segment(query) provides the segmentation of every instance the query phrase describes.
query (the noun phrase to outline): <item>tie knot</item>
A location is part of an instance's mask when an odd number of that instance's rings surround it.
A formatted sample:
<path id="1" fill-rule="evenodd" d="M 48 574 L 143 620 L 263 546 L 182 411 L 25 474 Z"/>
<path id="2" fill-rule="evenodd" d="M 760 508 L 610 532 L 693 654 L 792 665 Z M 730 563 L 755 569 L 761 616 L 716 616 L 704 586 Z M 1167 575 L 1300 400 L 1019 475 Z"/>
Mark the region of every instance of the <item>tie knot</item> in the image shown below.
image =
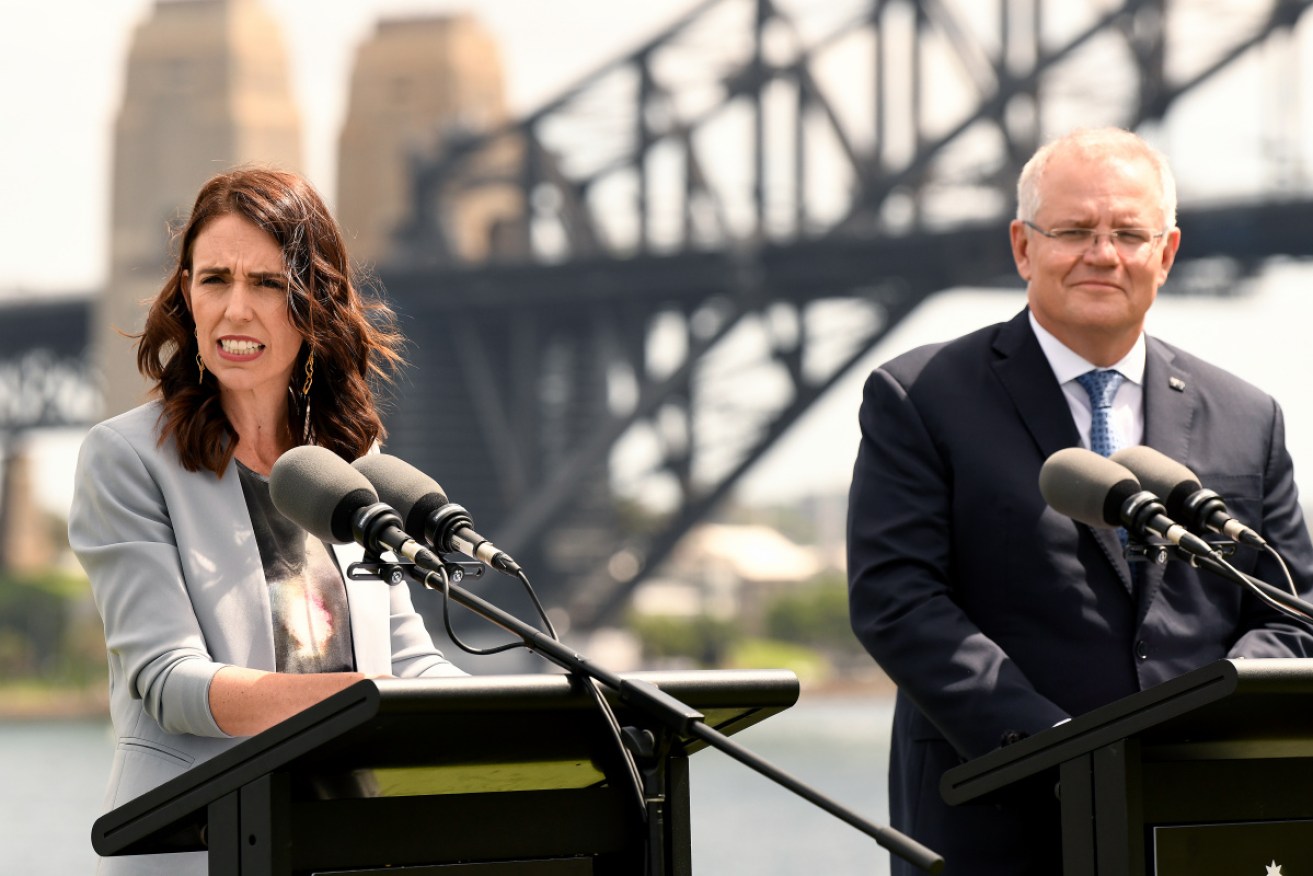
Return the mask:
<path id="1" fill-rule="evenodd" d="M 1084 373 L 1076 378 L 1077 382 L 1083 387 L 1089 396 L 1093 407 L 1097 409 L 1110 407 L 1118 389 L 1125 379 L 1123 375 L 1114 370 L 1095 370 Z"/>

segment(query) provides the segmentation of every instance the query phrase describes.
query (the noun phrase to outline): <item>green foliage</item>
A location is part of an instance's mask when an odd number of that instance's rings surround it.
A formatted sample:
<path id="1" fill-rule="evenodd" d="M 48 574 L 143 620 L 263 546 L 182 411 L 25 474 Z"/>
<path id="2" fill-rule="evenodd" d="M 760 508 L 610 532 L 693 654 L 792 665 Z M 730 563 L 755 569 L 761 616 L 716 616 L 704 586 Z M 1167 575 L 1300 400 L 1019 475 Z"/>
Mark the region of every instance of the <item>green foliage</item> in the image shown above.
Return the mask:
<path id="1" fill-rule="evenodd" d="M 707 617 L 689 618 L 662 616 L 645 616 L 632 620 L 631 629 L 642 641 L 645 662 L 657 665 L 675 663 L 694 665 L 700 668 L 789 669 L 806 682 L 824 680 L 833 674 L 833 665 L 825 655 L 816 649 L 795 643 L 745 636 L 734 622 L 715 620 Z"/>
<path id="2" fill-rule="evenodd" d="M 804 683 L 824 680 L 832 674 L 833 666 L 825 656 L 808 647 L 776 640 L 753 638 L 743 640 L 731 651 L 729 665 L 741 669 L 787 669 L 793 671 Z"/>
<path id="3" fill-rule="evenodd" d="M 858 644 L 852 632 L 849 620 L 848 597 L 846 581 L 837 573 L 831 573 L 776 598 L 767 607 L 765 613 L 765 634 L 771 638 L 836 651 L 858 650 Z"/>
<path id="4" fill-rule="evenodd" d="M 723 665 L 731 647 L 741 636 L 734 622 L 715 619 L 705 615 L 693 618 L 647 615 L 631 618 L 630 628 L 642 643 L 645 659 L 658 662 L 677 660 L 689 661 L 703 667 L 713 667 Z"/>
<path id="5" fill-rule="evenodd" d="M 0 678 L 7 682 L 29 679 L 58 683 L 83 684 L 104 678 L 104 648 L 102 628 L 91 604 L 85 579 L 54 570 L 28 574 L 0 573 Z"/>

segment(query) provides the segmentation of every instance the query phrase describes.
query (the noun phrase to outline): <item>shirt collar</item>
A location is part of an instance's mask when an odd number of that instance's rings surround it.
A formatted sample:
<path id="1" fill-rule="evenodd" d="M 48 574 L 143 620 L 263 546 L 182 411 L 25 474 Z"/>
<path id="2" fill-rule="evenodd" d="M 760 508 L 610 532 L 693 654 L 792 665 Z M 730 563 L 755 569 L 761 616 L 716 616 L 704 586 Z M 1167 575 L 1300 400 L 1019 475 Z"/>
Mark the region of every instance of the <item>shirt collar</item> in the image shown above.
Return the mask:
<path id="1" fill-rule="evenodd" d="M 1028 318 L 1032 329 L 1059 383 L 1064 384 L 1091 370 L 1098 370 L 1099 366 L 1094 365 L 1073 351 L 1040 325 L 1033 313 L 1028 310 Z M 1110 368 L 1119 372 L 1130 382 L 1142 386 L 1146 361 L 1146 346 L 1144 333 L 1140 332 L 1131 350 L 1118 362 Z"/>

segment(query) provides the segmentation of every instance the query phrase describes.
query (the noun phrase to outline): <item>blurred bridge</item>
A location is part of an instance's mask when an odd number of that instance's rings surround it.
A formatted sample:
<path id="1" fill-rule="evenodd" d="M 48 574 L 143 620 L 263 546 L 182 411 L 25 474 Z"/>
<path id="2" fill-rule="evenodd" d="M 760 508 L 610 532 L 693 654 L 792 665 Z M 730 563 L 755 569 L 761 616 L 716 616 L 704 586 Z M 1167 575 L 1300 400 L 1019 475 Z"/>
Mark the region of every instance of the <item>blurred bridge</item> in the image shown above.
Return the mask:
<path id="1" fill-rule="evenodd" d="M 22 296 L 0 302 L 0 453 L 5 453 L 14 435 L 29 430 L 89 425 L 97 416 L 100 406 L 100 396 L 89 347 L 90 295 L 78 295 L 53 300 Z"/>
<path id="2" fill-rule="evenodd" d="M 433 475 L 495 541 L 528 568 L 548 605 L 565 607 L 576 628 L 615 621 L 633 587 L 662 562 L 683 534 L 716 507 L 770 447 L 928 295 L 948 288 L 1005 284 L 1017 289 L 1006 233 L 1020 165 L 1044 139 L 1080 124 L 1136 128 L 1160 144 L 1229 81 L 1253 99 L 1280 101 L 1299 76 L 1298 28 L 1313 0 L 827 0 L 708 0 L 529 115 L 496 132 L 451 131 L 439 153 L 413 159 L 413 207 L 381 276 L 413 342 L 410 371 L 389 419 L 390 450 Z M 1237 192 L 1238 202 L 1191 209 L 1188 195 L 1179 219 L 1187 240 L 1170 288 L 1177 293 L 1229 294 L 1269 256 L 1313 254 L 1313 194 L 1299 176 L 1297 126 L 1279 102 L 1259 140 L 1264 180 Z M 461 204 L 484 191 L 511 198 L 519 210 L 491 233 L 492 256 L 477 262 L 462 259 L 457 226 Z M 0 360 L 1 375 L 51 338 L 15 328 Z M 23 412 L 51 407 L 31 400 L 5 408 L 7 429 L 24 426 Z M 20 391 L 38 396 L 52 388 L 19 380 Z"/>

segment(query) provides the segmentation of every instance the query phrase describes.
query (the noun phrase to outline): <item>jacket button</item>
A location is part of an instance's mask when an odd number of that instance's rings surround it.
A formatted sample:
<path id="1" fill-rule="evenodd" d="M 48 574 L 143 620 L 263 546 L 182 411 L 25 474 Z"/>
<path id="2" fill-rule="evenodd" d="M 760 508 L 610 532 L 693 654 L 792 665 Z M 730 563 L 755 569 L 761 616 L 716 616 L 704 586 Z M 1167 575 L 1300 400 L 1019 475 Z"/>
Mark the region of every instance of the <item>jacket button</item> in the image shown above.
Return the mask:
<path id="1" fill-rule="evenodd" d="M 1143 660 L 1147 659 L 1149 650 L 1147 643 L 1143 640 L 1137 640 L 1135 647 L 1135 653 L 1138 659 Z"/>

